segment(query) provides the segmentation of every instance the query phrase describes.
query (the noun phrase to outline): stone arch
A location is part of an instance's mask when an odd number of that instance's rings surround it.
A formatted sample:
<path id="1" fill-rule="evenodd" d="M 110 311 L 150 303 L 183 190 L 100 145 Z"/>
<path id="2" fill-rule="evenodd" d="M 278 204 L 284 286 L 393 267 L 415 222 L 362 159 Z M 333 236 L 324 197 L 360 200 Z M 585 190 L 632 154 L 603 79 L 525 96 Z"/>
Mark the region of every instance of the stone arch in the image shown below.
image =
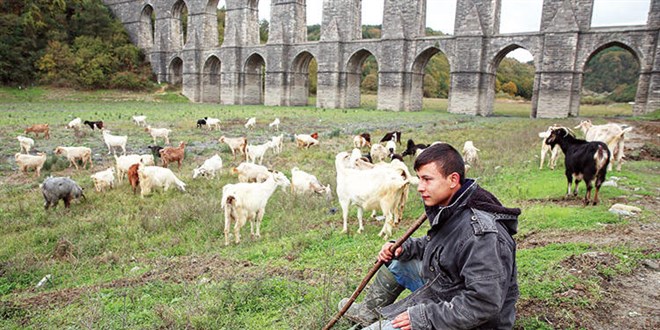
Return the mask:
<path id="1" fill-rule="evenodd" d="M 172 15 L 171 30 L 171 39 L 173 49 L 182 49 L 185 44 L 187 40 L 187 28 L 189 25 L 189 14 L 188 7 L 185 0 L 177 0 L 172 7 L 171 11 Z M 187 20 L 184 16 L 188 15 Z M 186 19 L 186 22 L 182 21 Z"/>
<path id="2" fill-rule="evenodd" d="M 202 30 L 204 43 L 209 46 L 218 47 L 219 45 L 217 14 L 218 6 L 220 0 L 208 0 L 207 4 L 205 8 L 203 24 Z"/>
<path id="3" fill-rule="evenodd" d="M 221 93 L 221 62 L 217 56 L 213 55 L 208 57 L 204 65 L 202 73 L 201 102 L 220 103 L 221 99 L 220 97 Z"/>
<path id="4" fill-rule="evenodd" d="M 425 72 L 424 71 L 426 66 L 433 56 L 440 53 L 445 55 L 449 63 L 450 71 L 451 73 L 451 58 L 441 49 L 439 47 L 431 46 L 421 51 L 416 57 L 411 66 L 411 86 L 409 95 L 410 109 L 413 111 L 421 110 L 423 106 L 423 89 Z M 452 86 L 450 82 L 448 86 Z"/>
<path id="5" fill-rule="evenodd" d="M 167 82 L 172 85 L 181 85 L 183 82 L 183 62 L 181 58 L 177 56 L 172 59 L 168 67 L 167 76 Z"/>
<path id="6" fill-rule="evenodd" d="M 264 104 L 264 94 L 265 72 L 266 63 L 263 56 L 258 53 L 253 53 L 246 60 L 243 71 L 243 104 Z"/>
<path id="7" fill-rule="evenodd" d="M 140 14 L 139 27 L 138 47 L 139 47 L 145 51 L 145 53 L 149 53 L 154 45 L 155 25 L 155 15 L 154 8 L 149 4 L 145 4 Z"/>
<path id="8" fill-rule="evenodd" d="M 538 54 L 534 54 L 529 48 L 525 47 L 518 43 L 513 43 L 505 46 L 501 47 L 487 64 L 487 74 L 486 79 L 488 80 L 486 83 L 486 95 L 487 105 L 484 112 L 480 113 L 480 114 L 485 116 L 492 115 L 495 98 L 495 86 L 497 79 L 496 74 L 500 64 L 505 57 L 511 52 L 518 49 L 523 49 L 528 51 L 532 54 L 534 65 L 534 79 L 531 83 L 532 90 L 530 116 L 532 118 L 537 118 L 538 100 L 539 68 L 540 62 L 537 58 Z"/>
<path id="9" fill-rule="evenodd" d="M 290 85 L 290 104 L 295 106 L 306 105 L 308 104 L 309 91 L 310 85 L 309 68 L 310 64 L 316 57 L 309 52 L 305 50 L 296 55 L 291 65 L 292 72 L 290 78 L 289 87 Z"/>
<path id="10" fill-rule="evenodd" d="M 360 107 L 361 97 L 361 81 L 362 67 L 369 56 L 374 56 L 377 66 L 379 62 L 375 55 L 369 50 L 362 48 L 352 54 L 346 64 L 346 94 L 346 108 L 356 108 Z"/>

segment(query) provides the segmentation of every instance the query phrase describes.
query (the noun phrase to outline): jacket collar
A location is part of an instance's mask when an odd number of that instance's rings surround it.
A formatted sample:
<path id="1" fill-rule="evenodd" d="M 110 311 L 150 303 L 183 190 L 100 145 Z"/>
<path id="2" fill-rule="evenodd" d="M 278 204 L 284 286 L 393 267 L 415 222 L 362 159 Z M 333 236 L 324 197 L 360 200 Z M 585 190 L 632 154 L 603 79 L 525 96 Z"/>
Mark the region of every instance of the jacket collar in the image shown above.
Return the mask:
<path id="1" fill-rule="evenodd" d="M 447 206 L 425 206 L 425 211 L 431 227 L 433 227 L 443 222 L 451 217 L 458 210 L 462 209 L 466 204 L 472 194 L 478 187 L 474 179 L 467 179 L 456 195 L 452 198 L 452 202 Z"/>

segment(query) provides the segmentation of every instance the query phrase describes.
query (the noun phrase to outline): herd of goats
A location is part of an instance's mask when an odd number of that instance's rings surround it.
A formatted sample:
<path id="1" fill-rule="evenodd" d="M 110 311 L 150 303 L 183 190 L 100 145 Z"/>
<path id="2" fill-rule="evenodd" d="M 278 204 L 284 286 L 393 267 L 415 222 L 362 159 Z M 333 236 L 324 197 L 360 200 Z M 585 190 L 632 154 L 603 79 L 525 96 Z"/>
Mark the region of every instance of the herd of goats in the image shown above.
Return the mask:
<path id="1" fill-rule="evenodd" d="M 397 155 L 396 148 L 401 142 L 401 131 L 388 132 L 378 143 L 372 143 L 370 134 L 364 133 L 353 137 L 353 152 L 341 152 L 335 156 L 335 165 L 337 174 L 336 193 L 343 212 L 343 231 L 347 233 L 347 218 L 350 204 L 358 207 L 359 233 L 364 230 L 362 219 L 364 211 L 381 212 L 385 222 L 379 235 L 386 239 L 392 235 L 392 229 L 401 220 L 410 185 L 418 182 L 403 162 L 403 156 L 415 157 L 430 145 L 416 143 L 411 139 L 407 141 L 406 150 Z M 238 183 L 226 184 L 222 190 L 222 207 L 225 213 L 225 244 L 229 245 L 230 227 L 233 222 L 235 243 L 240 243 L 240 230 L 249 220 L 252 237 L 260 237 L 260 226 L 268 200 L 279 186 L 296 194 L 317 194 L 331 198 L 331 185 L 324 185 L 315 176 L 296 167 L 292 167 L 290 180 L 284 173 L 272 170 L 262 165 L 263 157 L 269 149 L 278 154 L 282 152 L 284 135 L 280 133 L 261 145 L 249 145 L 246 137 L 219 137 L 218 142 L 228 145 L 234 159 L 239 156 L 246 160 L 230 170 L 238 177 Z M 101 192 L 113 188 L 127 178 L 135 194 L 139 188 L 142 197 L 149 195 L 154 188 L 161 188 L 165 191 L 173 187 L 185 192 L 186 185 L 167 166 L 176 162 L 179 170 L 185 155 L 186 144 L 182 142 L 177 146 L 157 146 L 159 138 L 169 145 L 170 128 L 153 128 L 146 123 L 146 116 L 132 116 L 134 124 L 148 132 L 154 141 L 149 154 L 126 154 L 127 136 L 112 135 L 102 121 L 86 121 L 76 118 L 65 126 L 78 136 L 83 126 L 101 130 L 104 142 L 115 159 L 115 166 L 90 175 L 96 191 Z M 585 205 L 598 203 L 598 192 L 613 162 L 620 171 L 624 148 L 624 135 L 633 128 L 616 124 L 594 125 L 588 120 L 574 128 L 584 131 L 585 140 L 578 139 L 569 128 L 552 125 L 538 135 L 542 140 L 540 168 L 544 165 L 546 154 L 550 153 L 549 167 L 554 169 L 560 150 L 565 154 L 566 177 L 568 182 L 567 194 L 577 195 L 577 185 L 584 180 L 587 188 L 584 200 Z M 72 178 L 49 176 L 40 186 L 45 201 L 44 208 L 55 207 L 62 199 L 67 209 L 73 200 L 84 197 L 83 189 Z M 47 153 L 29 154 L 35 143 L 34 139 L 19 135 L 20 152 L 15 154 L 15 161 L 20 171 L 34 170 L 37 178 L 47 159 Z M 57 146 L 53 154 L 68 158 L 70 167 L 93 167 L 91 149 L 83 146 Z M 214 178 L 223 166 L 222 158 L 217 153 L 193 170 L 193 179 L 200 177 Z M 466 141 L 463 148 L 466 170 L 478 163 L 478 150 L 471 141 Z M 294 135 L 297 147 L 301 149 L 319 145 L 318 133 Z M 36 124 L 25 129 L 24 134 L 33 133 L 38 138 L 41 133 L 44 139 L 50 139 L 49 124 Z M 206 117 L 197 121 L 197 127 L 220 131 L 220 119 Z M 253 129 L 257 123 L 254 117 L 245 122 L 245 129 Z M 279 131 L 280 119 L 276 119 L 268 125 L 273 130 Z M 154 165 L 159 158 L 162 166 Z M 364 148 L 369 151 L 365 154 L 361 153 Z M 594 185 L 595 194 L 590 196 Z"/>

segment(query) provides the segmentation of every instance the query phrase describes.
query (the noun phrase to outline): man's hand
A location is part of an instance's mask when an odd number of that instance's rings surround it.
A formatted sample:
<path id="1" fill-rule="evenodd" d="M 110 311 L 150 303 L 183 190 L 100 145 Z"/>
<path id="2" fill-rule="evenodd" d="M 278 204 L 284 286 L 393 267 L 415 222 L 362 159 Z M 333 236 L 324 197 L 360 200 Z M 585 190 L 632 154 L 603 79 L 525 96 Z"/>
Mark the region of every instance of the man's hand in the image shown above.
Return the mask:
<path id="1" fill-rule="evenodd" d="M 411 327 L 409 315 L 407 311 L 398 315 L 392 322 L 392 326 L 399 329 L 406 330 L 411 330 L 412 328 Z"/>
<path id="2" fill-rule="evenodd" d="M 402 247 L 398 247 L 394 253 L 390 252 L 390 247 L 395 244 L 393 243 L 389 242 L 384 244 L 379 253 L 378 257 L 378 261 L 380 261 L 384 263 L 391 261 L 394 256 L 398 256 L 402 253 L 403 249 Z"/>

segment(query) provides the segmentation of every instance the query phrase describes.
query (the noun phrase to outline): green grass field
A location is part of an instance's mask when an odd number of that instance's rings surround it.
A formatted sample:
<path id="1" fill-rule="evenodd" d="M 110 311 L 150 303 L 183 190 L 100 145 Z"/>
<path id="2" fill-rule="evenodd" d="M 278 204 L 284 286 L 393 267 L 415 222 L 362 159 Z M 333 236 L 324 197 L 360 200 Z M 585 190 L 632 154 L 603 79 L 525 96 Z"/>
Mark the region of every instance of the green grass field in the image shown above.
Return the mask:
<path id="1" fill-rule="evenodd" d="M 562 160 L 558 170 L 538 169 L 539 139 L 537 134 L 553 123 L 574 127 L 579 119 L 529 119 L 529 104 L 496 103 L 495 116 L 486 118 L 447 114 L 447 100 L 425 100 L 423 112 L 390 112 L 374 110 L 376 97 L 363 97 L 364 109 L 317 109 L 310 107 L 227 106 L 214 104 L 194 104 L 173 93 L 157 95 L 106 91 L 88 92 L 42 89 L 0 89 L 0 152 L 2 156 L 0 190 L 0 328 L 92 328 L 319 329 L 335 314 L 337 301 L 350 295 L 372 264 L 383 240 L 376 235 L 383 224 L 367 218 L 365 234 L 358 235 L 355 208 L 349 214 L 349 235 L 341 234 L 341 210 L 335 196 L 330 202 L 321 197 L 302 197 L 278 190 L 268 202 L 260 240 L 251 239 L 246 224 L 241 245 L 224 246 L 224 213 L 220 206 L 222 185 L 238 181 L 229 170 L 240 162 L 232 160 L 228 147 L 217 142 L 219 136 L 246 136 L 254 144 L 262 143 L 275 134 L 266 124 L 279 116 L 286 143 L 282 155 L 266 154 L 264 164 L 289 176 L 294 165 L 317 176 L 321 182 L 335 186 L 334 154 L 352 149 L 352 135 L 367 131 L 377 140 L 387 131 L 398 129 L 418 143 L 448 142 L 460 150 L 467 139 L 480 149 L 480 163 L 467 174 L 498 196 L 505 205 L 524 209 L 519 223 L 518 250 L 519 283 L 521 288 L 517 328 L 579 328 L 582 323 L 574 316 L 602 299 L 602 276 L 625 276 L 637 268 L 642 259 L 658 259 L 658 247 L 644 241 L 600 243 L 590 238 L 609 230 L 624 230 L 632 223 L 657 223 L 657 214 L 643 203 L 655 205 L 660 185 L 657 161 L 628 161 L 616 175 L 621 178 L 618 187 L 603 187 L 600 206 L 584 208 L 579 200 L 562 200 L 566 187 Z M 146 153 L 152 137 L 131 122 L 132 115 L 144 114 L 151 126 L 172 128 L 171 142 L 187 141 L 186 156 L 182 170 L 170 167 L 187 186 L 185 194 L 176 190 L 158 191 L 143 199 L 133 193 L 126 181 L 106 193 L 96 193 L 89 175 L 114 165 L 99 132 L 84 127 L 86 135 L 78 142 L 64 126 L 72 119 L 103 120 L 115 135 L 128 135 L 128 153 Z M 37 123 L 50 123 L 51 140 L 36 139 L 35 150 L 47 152 L 49 158 L 40 178 L 18 172 L 13 156 L 20 150 L 16 138 L 27 126 Z M 85 190 L 86 199 L 65 210 L 62 203 L 54 210 L 44 210 L 39 185 L 47 175 L 73 177 Z M 607 122 L 603 117 L 616 117 L 619 121 L 642 122 L 657 118 L 657 112 L 644 118 L 631 117 L 630 105 L 581 107 L 581 114 L 599 124 Z M 94 168 L 77 171 L 67 167 L 69 162 L 52 154 L 54 147 L 81 145 L 93 148 Z M 607 253 L 615 262 L 603 264 L 589 276 L 575 276 L 565 263 L 588 252 Z M 214 180 L 192 179 L 192 170 L 217 152 L 225 162 L 221 176 Z M 396 239 L 424 209 L 412 186 L 404 220 L 394 232 Z M 642 203 L 643 212 L 636 218 L 619 217 L 606 210 L 619 200 Z M 319 132 L 321 145 L 307 150 L 296 149 L 292 134 Z M 205 116 L 221 118 L 222 131 L 196 130 L 196 120 Z M 527 245 L 529 238 L 546 233 L 565 238 Z M 558 295 L 579 285 L 589 294 L 574 297 Z M 257 117 L 257 129 L 247 132 L 242 124 L 249 117 Z M 524 308 L 531 305 L 547 306 L 547 312 Z M 35 285 L 49 273 L 52 278 L 39 288 Z M 343 319 L 335 328 L 346 329 L 351 325 Z M 422 236 L 428 226 L 415 233 Z M 554 315 L 554 323 L 549 323 L 548 315 Z"/>

